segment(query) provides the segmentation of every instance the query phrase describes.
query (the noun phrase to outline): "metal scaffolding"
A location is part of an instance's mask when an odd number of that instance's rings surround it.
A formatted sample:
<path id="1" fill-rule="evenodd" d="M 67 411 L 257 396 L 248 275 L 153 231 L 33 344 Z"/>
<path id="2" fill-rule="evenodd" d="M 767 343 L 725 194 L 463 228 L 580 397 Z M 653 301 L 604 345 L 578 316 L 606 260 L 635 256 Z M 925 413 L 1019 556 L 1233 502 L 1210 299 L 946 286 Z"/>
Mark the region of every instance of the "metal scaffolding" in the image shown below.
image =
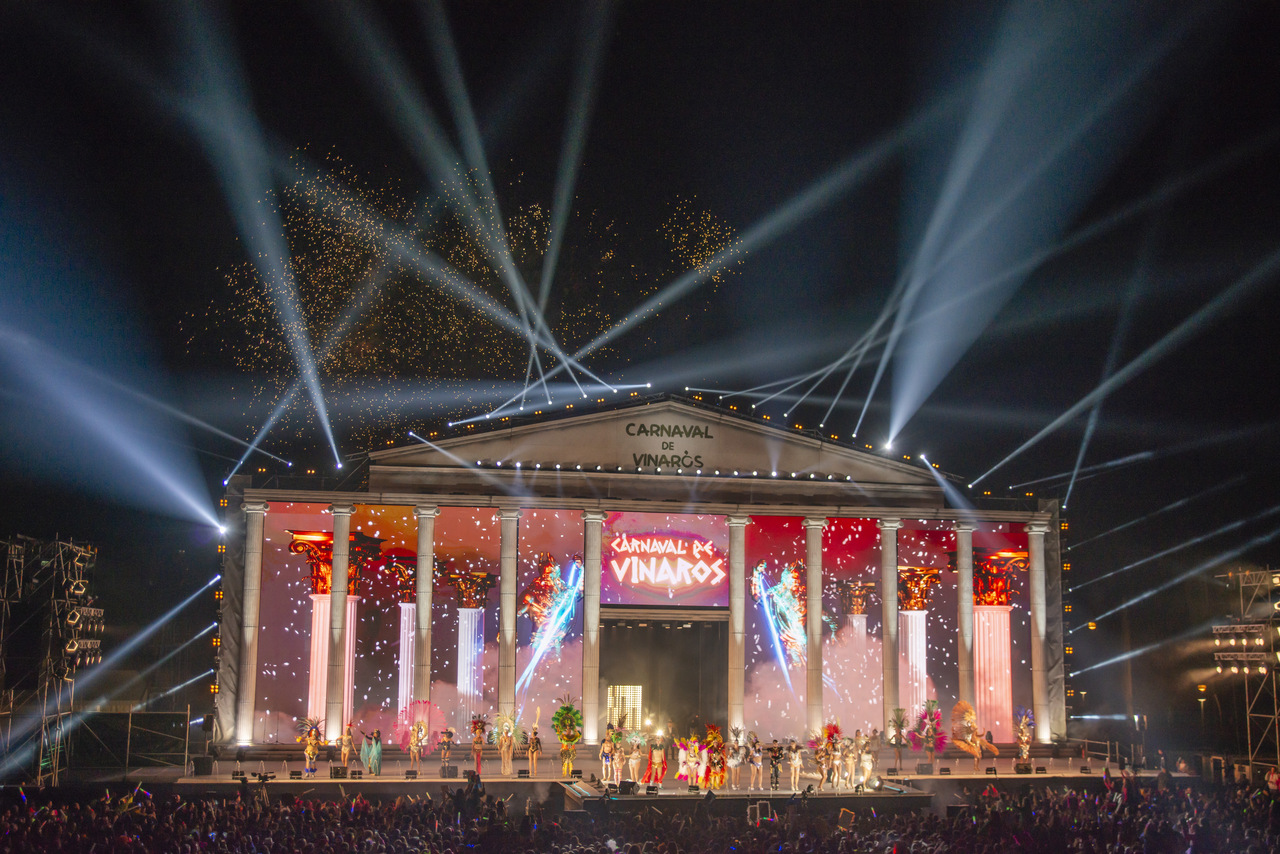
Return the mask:
<path id="1" fill-rule="evenodd" d="M 1239 570 L 1221 577 L 1238 586 L 1239 612 L 1233 623 L 1213 627 L 1217 672 L 1243 676 L 1244 682 L 1249 765 L 1280 768 L 1280 695 L 1277 690 L 1277 667 L 1280 661 L 1280 573 L 1267 570 Z"/>
<path id="2" fill-rule="evenodd" d="M 68 540 L 43 541 L 21 535 L 0 542 L 5 557 L 3 578 L 0 585 L 0 731 L 6 759 L 4 775 L 55 785 L 67 762 L 68 723 L 73 710 L 76 672 L 101 660 L 102 609 L 94 607 L 90 587 L 96 562 L 96 548 Z"/>

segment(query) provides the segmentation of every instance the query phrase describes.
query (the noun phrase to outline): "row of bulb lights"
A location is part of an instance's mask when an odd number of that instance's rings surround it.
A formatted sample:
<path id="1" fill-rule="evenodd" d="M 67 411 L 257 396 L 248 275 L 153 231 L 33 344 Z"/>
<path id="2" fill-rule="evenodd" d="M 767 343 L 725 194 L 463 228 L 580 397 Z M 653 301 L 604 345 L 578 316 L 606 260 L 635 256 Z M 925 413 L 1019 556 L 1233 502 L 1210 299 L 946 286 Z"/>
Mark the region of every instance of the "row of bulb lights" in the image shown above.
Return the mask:
<path id="1" fill-rule="evenodd" d="M 1217 650 L 1214 654 L 1217 674 L 1228 670 L 1233 674 L 1254 672 L 1266 675 L 1274 653 L 1276 663 L 1280 663 L 1280 653 L 1262 649 L 1266 644 L 1266 636 L 1271 627 L 1265 624 L 1233 624 L 1222 626 L 1213 626 L 1214 647 L 1235 647 L 1235 649 Z M 1276 627 L 1276 632 L 1280 635 L 1280 627 Z"/>
<path id="2" fill-rule="evenodd" d="M 523 469 L 523 463 L 518 461 L 506 467 L 517 469 Z M 504 468 L 503 461 L 499 460 L 491 463 L 493 468 Z M 547 468 L 559 471 L 565 468 L 562 464 L 557 463 Z M 731 476 L 747 476 L 745 472 L 738 470 L 732 470 Z M 717 469 L 712 471 L 712 476 L 722 476 L 729 474 Z M 584 468 L 582 464 L 575 464 L 571 470 L 583 472 Z M 782 476 L 779 471 L 774 470 L 770 472 L 768 476 L 775 478 Z M 476 460 L 474 465 L 478 468 L 482 468 L 486 465 L 485 461 Z M 834 474 L 828 474 L 825 479 L 829 481 L 837 480 L 839 476 Z M 762 476 L 759 470 L 752 470 L 748 476 L 756 477 Z M 684 467 L 678 467 L 673 470 L 678 474 L 686 474 Z M 693 474 L 700 476 L 704 474 L 702 468 L 692 470 Z M 601 465 L 594 465 L 594 471 L 603 472 L 605 468 Z M 802 473 L 790 472 L 790 478 L 800 478 Z M 659 474 L 663 473 L 663 467 L 654 467 L 653 472 Z M 542 470 L 542 463 L 535 463 L 532 467 L 536 470 Z M 635 473 L 644 473 L 644 467 L 636 466 Z M 818 477 L 816 473 L 809 473 L 808 478 L 812 480 Z M 616 472 L 623 472 L 626 467 L 617 465 Z M 851 482 L 853 479 L 851 475 L 845 475 L 843 480 Z M 588 465 L 587 470 L 591 471 L 592 467 Z"/>

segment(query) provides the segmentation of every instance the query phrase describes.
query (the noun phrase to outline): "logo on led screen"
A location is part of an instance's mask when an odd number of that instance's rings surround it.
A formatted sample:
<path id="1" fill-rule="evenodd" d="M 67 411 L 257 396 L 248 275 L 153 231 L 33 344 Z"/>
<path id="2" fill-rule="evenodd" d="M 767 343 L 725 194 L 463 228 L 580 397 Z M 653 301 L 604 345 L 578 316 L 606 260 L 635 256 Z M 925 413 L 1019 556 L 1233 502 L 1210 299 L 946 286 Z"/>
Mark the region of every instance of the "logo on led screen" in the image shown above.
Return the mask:
<path id="1" fill-rule="evenodd" d="M 664 589 L 684 589 L 698 587 L 713 587 L 720 584 L 726 575 L 723 558 L 712 543 L 694 539 L 664 535 L 647 535 L 631 536 L 621 534 L 609 543 L 614 556 L 610 561 L 610 568 L 619 582 L 637 586 Z"/>

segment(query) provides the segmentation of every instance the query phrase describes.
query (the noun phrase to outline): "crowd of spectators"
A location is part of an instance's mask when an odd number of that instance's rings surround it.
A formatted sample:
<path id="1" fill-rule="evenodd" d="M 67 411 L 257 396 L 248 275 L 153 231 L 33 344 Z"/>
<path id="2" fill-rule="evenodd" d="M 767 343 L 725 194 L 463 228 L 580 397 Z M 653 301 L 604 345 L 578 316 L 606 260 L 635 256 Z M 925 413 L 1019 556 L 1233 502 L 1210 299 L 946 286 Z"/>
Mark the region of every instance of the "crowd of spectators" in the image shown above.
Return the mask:
<path id="1" fill-rule="evenodd" d="M 638 812 L 609 811 L 603 814 L 547 814 L 531 803 L 523 815 L 509 814 L 507 802 L 484 793 L 483 785 L 441 790 L 432 797 L 403 797 L 375 803 L 360 796 L 313 800 L 265 795 L 265 790 L 252 786 L 233 798 L 130 795 L 58 806 L 24 794 L 6 803 L 0 816 L 0 852 L 102 854 L 145 852 L 261 854 L 351 852 L 424 852 L 462 854 L 490 852 L 553 852 L 557 854 L 847 854 L 858 852 L 1069 852 L 1159 854 L 1163 852 L 1263 852 L 1280 850 L 1280 798 L 1268 789 L 1141 787 L 1131 778 L 1107 781 L 1106 788 L 1091 793 L 1060 786 L 1026 786 L 1016 793 L 1003 793 L 990 786 L 944 817 L 932 812 L 878 816 L 870 808 L 838 818 L 797 809 L 758 823 L 743 816 L 715 816 L 704 810 L 682 815 L 650 807 Z"/>

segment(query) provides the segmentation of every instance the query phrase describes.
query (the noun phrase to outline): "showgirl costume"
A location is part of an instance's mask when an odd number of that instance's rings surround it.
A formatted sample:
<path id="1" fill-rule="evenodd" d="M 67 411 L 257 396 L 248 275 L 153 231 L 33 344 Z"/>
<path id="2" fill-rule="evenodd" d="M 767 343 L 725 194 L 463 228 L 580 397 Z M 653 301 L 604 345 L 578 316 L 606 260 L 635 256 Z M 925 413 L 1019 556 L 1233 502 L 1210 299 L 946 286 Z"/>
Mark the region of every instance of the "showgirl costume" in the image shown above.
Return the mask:
<path id="1" fill-rule="evenodd" d="M 647 785 L 661 786 L 667 771 L 667 765 L 665 745 L 662 739 L 658 738 L 649 746 L 649 759 L 641 781 Z"/>
<path id="2" fill-rule="evenodd" d="M 372 776 L 380 776 L 382 757 L 382 746 L 380 730 L 375 730 L 372 735 L 362 732 L 365 740 L 361 750 L 361 759 L 368 773 Z"/>
<path id="3" fill-rule="evenodd" d="M 341 754 L 342 763 L 344 767 L 349 765 L 350 757 L 354 750 L 354 737 L 351 723 L 348 724 L 340 738 Z"/>
<path id="4" fill-rule="evenodd" d="M 530 777 L 537 777 L 537 764 L 543 749 L 542 745 L 538 732 L 537 727 L 535 726 L 530 737 L 528 748 L 528 753 L 530 765 Z"/>

